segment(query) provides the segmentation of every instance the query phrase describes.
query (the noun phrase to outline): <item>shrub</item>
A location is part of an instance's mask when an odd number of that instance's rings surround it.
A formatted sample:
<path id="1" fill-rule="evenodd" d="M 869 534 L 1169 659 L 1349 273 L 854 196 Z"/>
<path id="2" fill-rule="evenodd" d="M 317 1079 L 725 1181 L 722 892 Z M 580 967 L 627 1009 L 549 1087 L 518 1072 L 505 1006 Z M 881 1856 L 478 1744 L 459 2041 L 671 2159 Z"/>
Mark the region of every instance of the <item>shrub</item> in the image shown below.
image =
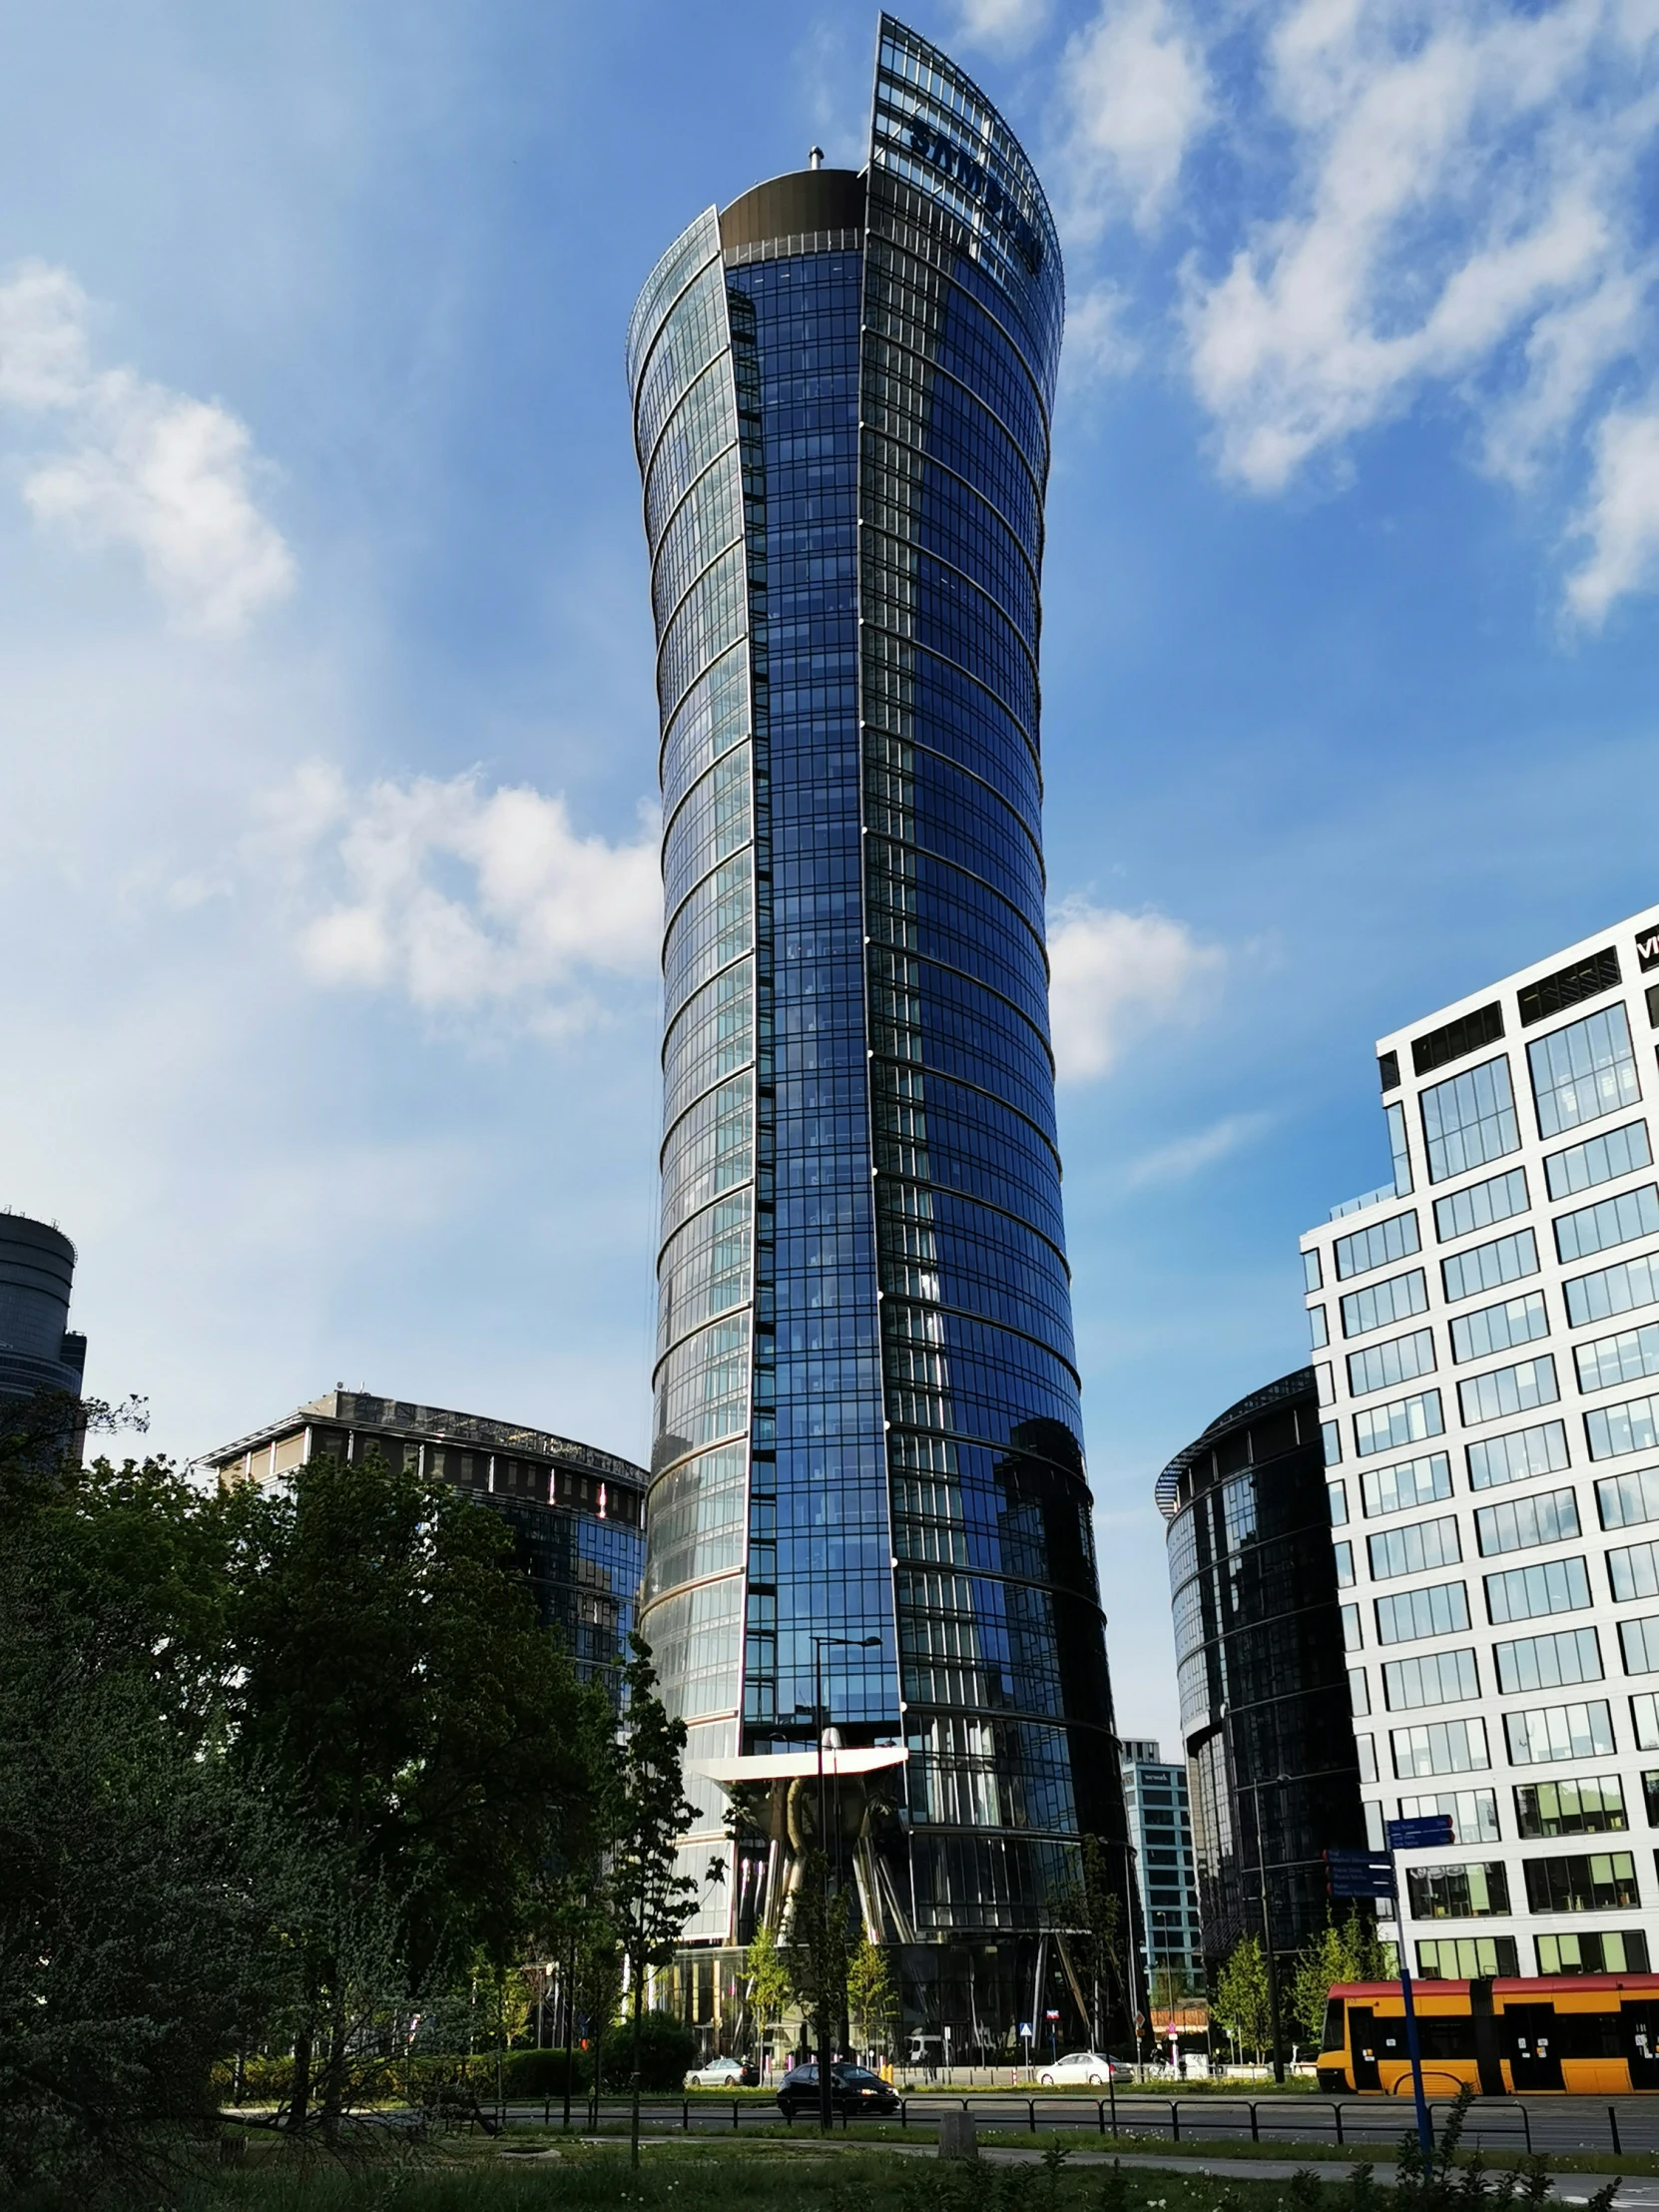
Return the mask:
<path id="1" fill-rule="evenodd" d="M 565 2084 L 565 2052 L 562 2046 L 554 2049 L 524 2049 L 509 2051 L 504 2057 L 502 2078 L 505 2095 L 512 2100 L 528 2100 L 562 2097 Z M 573 2091 L 586 2089 L 591 2075 L 586 2053 L 578 2048 L 571 2052 L 571 2084 Z M 493 2080 L 493 2059 L 488 2063 Z"/>
<path id="2" fill-rule="evenodd" d="M 640 2086 L 648 2092 L 681 2088 L 686 2071 L 696 2063 L 698 2042 L 692 2030 L 670 2012 L 654 2011 L 643 2014 L 640 2024 Z M 614 2024 L 605 2035 L 603 2046 L 603 2068 L 606 2085 L 619 2090 L 629 2083 L 634 2065 L 633 2024 L 630 2018 Z"/>
<path id="3" fill-rule="evenodd" d="M 481 2102 L 492 2102 L 496 2091 L 496 2055 L 488 2051 L 475 2053 L 470 2060 L 451 2054 L 421 2052 L 411 2060 L 368 2054 L 352 2059 L 347 2071 L 347 2104 L 356 2107 L 377 2102 L 399 2102 L 411 2089 L 417 2099 L 427 2090 L 466 2079 Z M 515 2049 L 503 2054 L 501 2078 L 503 2092 L 510 2100 L 527 2101 L 563 2096 L 565 2053 L 560 2049 Z M 283 2102 L 292 2094 L 292 2056 L 250 2054 L 243 2064 L 243 2098 L 250 2103 Z M 212 2069 L 211 2084 L 215 2099 L 228 2104 L 235 2091 L 235 2062 L 224 2057 Z M 572 2091 L 585 2091 L 591 2077 L 591 2061 L 579 2048 L 572 2053 Z M 626 2064 L 613 2083 L 626 2078 Z M 678 2072 L 671 2086 L 679 2086 Z"/>

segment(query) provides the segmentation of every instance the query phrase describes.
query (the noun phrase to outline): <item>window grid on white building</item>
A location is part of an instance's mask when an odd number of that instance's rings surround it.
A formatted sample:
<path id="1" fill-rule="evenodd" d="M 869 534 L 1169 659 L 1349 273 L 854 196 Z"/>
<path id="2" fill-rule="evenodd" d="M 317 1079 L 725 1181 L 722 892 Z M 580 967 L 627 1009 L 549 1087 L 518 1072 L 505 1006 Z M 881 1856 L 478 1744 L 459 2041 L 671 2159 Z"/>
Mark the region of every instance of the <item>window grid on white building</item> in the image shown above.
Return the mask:
<path id="1" fill-rule="evenodd" d="M 1301 1241 L 1330 1474 L 1343 1499 L 1338 1562 L 1369 1832 L 1380 1847 L 1386 1820 L 1443 1811 L 1454 1823 L 1453 1846 L 1408 1855 L 1403 1934 L 1423 1975 L 1644 1970 L 1659 1957 L 1659 1190 L 1653 1171 L 1659 1104 L 1659 924 L 1640 915 L 1382 1040 L 1378 1053 L 1395 1182 L 1344 1207 Z"/>

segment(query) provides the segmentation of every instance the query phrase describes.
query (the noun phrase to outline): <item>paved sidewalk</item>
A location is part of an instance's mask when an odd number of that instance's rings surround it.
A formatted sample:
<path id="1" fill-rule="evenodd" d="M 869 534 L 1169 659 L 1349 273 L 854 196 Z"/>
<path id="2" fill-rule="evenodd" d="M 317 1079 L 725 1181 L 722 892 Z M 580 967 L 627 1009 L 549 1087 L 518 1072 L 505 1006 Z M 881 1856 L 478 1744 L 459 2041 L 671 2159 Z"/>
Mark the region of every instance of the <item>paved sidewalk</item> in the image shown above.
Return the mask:
<path id="1" fill-rule="evenodd" d="M 1299 2163 L 1293 2159 L 1278 2160 L 1211 2158 L 1171 2158 L 1125 2153 L 1117 2160 L 1123 2167 L 1200 2174 L 1219 2178 L 1287 2181 L 1302 2170 L 1343 2186 L 1359 2160 Z M 1622 2175 L 1614 2212 L 1659 2212 L 1659 2177 Z M 1559 2173 L 1551 2177 L 1552 2194 L 1566 2203 L 1584 2203 L 1613 2176 Z M 999 2163 L 1041 2163 L 1040 2151 L 986 2146 L 978 2153 L 983 2160 Z M 1073 2151 L 1067 2165 L 1107 2165 L 1114 2162 L 1113 2152 Z M 1391 2161 L 1374 2165 L 1374 2176 L 1380 2185 L 1392 2186 L 1396 2178 Z"/>
<path id="2" fill-rule="evenodd" d="M 1124 2168 L 1201 2175 L 1222 2179 L 1287 2181 L 1303 2170 L 1341 2187 L 1361 2160 L 1312 2162 L 1216 2157 L 1161 2158 L 1156 2155 L 1073 2149 L 1066 2166 L 1106 2166 L 1118 2161 Z M 1659 2176 L 1620 2176 L 1615 2212 L 1659 2212 Z M 935 2157 L 931 2144 L 860 2143 L 843 2135 L 812 2141 L 810 2149 L 850 2154 L 866 2150 L 911 2157 Z M 1585 2203 L 1613 2177 L 1599 2174 L 1557 2173 L 1551 2177 L 1552 2196 L 1567 2204 Z M 1040 2165 L 1041 2150 L 983 2145 L 977 2155 L 987 2163 Z M 642 2148 L 685 2146 L 685 2136 L 642 2137 Z M 1378 2184 L 1393 2187 L 1396 2176 L 1391 2160 L 1373 2167 Z M 589 2147 L 615 2147 L 619 2139 L 613 2135 L 580 2138 Z M 502 2147 L 506 2156 L 558 2157 L 557 2147 L 535 2153 Z"/>

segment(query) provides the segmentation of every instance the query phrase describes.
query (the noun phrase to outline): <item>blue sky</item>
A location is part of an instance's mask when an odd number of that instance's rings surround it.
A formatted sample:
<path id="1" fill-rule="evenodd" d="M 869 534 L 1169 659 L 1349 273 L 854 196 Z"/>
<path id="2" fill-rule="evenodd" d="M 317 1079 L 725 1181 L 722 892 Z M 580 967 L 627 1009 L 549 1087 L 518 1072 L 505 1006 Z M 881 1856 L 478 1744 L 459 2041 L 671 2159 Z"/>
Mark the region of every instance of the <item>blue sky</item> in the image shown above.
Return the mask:
<path id="1" fill-rule="evenodd" d="M 67 0 L 49 12 L 8 6 L 0 117 L 0 907 L 6 936 L 0 1202 L 56 1219 L 76 1238 L 93 1387 L 151 1396 L 156 1445 L 188 1456 L 341 1381 L 558 1428 L 639 1456 L 648 1417 L 656 1102 L 651 636 L 620 346 L 629 305 L 657 254 L 696 211 L 825 147 L 857 159 L 875 18 L 863 5 L 204 5 Z M 1173 0 L 944 0 L 916 16 L 997 98 L 1048 179 L 1066 243 L 1072 318 L 1051 485 L 1044 644 L 1048 840 L 1069 1231 L 1120 1724 L 1175 1738 L 1157 1470 L 1224 1405 L 1305 1358 L 1296 1236 L 1386 1171 L 1372 1038 L 1653 900 L 1659 457 L 1651 218 L 1659 8 L 1311 0 L 1200 10 Z"/>

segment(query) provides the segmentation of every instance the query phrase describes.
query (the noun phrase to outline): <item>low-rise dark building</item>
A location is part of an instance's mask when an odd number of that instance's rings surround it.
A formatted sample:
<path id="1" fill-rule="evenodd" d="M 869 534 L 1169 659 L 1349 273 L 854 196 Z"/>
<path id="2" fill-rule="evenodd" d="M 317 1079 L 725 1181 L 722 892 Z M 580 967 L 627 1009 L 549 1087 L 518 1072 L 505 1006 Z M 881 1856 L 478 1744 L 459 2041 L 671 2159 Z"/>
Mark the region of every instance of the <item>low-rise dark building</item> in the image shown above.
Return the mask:
<path id="1" fill-rule="evenodd" d="M 358 1391 L 337 1389 L 201 1458 L 225 1482 L 273 1479 L 314 1458 L 330 1455 L 349 1463 L 375 1451 L 389 1463 L 440 1477 L 467 1489 L 511 1524 L 544 1620 L 561 1631 L 584 1677 L 597 1673 L 613 1684 L 632 1628 L 643 1566 L 646 1472 L 629 1461 L 580 1442 L 524 1426 Z"/>
<path id="2" fill-rule="evenodd" d="M 1155 1488 L 1166 1521 L 1182 1726 L 1187 1757 L 1205 1955 L 1211 1977 L 1243 1936 L 1265 1935 L 1281 1968 L 1325 1922 L 1328 1908 L 1323 1853 L 1330 1847 L 1365 1847 L 1366 1835 L 1315 1374 L 1311 1367 L 1283 1378 L 1232 1405 L 1164 1469 Z"/>

